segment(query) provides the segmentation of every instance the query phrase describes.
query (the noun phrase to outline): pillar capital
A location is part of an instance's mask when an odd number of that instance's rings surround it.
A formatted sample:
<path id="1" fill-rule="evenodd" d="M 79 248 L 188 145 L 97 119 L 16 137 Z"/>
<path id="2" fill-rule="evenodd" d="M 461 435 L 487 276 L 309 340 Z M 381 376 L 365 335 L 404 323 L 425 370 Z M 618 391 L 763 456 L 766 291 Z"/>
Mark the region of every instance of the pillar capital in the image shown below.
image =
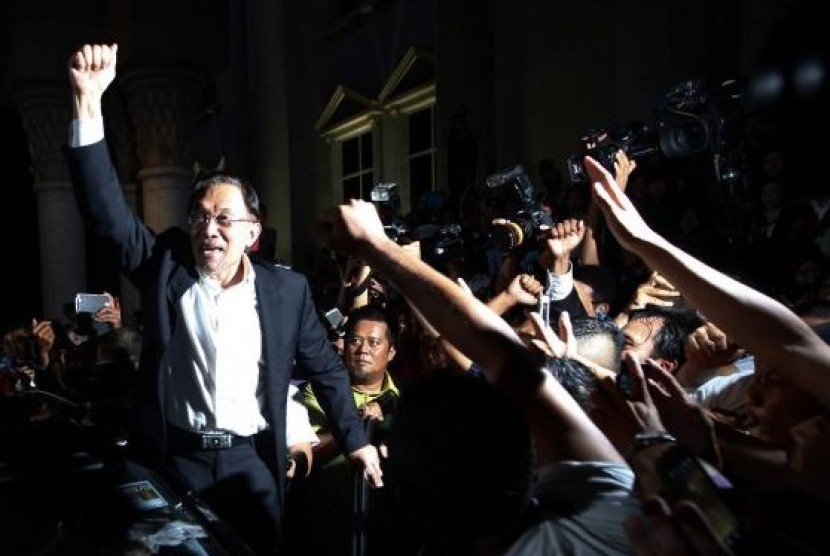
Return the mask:
<path id="1" fill-rule="evenodd" d="M 191 135 L 195 123 L 201 112 L 201 99 L 206 80 L 200 73 L 182 68 L 159 67 L 130 70 L 121 76 L 119 84 L 127 99 L 128 112 L 134 131 L 136 153 L 142 169 L 160 166 L 178 166 L 189 167 Z"/>
<path id="2" fill-rule="evenodd" d="M 13 101 L 19 113 L 27 140 L 35 182 L 66 181 L 70 178 L 62 147 L 68 140 L 71 105 L 64 87 L 44 87 L 21 88 L 13 93 Z"/>
<path id="3" fill-rule="evenodd" d="M 128 184 L 133 184 L 138 168 L 138 162 L 136 158 L 132 126 L 128 116 L 125 99 L 122 91 L 116 89 L 109 94 L 105 95 L 103 108 L 105 116 L 106 135 L 111 153 L 122 187 L 126 188 Z"/>

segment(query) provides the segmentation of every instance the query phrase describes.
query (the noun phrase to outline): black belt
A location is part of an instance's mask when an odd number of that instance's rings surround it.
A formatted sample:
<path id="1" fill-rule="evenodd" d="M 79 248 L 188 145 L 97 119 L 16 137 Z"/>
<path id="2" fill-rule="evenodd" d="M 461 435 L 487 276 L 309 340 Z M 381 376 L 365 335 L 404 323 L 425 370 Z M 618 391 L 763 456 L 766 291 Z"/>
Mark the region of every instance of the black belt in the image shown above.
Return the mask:
<path id="1" fill-rule="evenodd" d="M 222 450 L 244 444 L 253 444 L 253 436 L 240 436 L 229 432 L 215 431 L 193 432 L 175 426 L 167 425 L 167 441 L 168 449 L 172 451 L 181 451 L 188 452 L 206 450 Z"/>

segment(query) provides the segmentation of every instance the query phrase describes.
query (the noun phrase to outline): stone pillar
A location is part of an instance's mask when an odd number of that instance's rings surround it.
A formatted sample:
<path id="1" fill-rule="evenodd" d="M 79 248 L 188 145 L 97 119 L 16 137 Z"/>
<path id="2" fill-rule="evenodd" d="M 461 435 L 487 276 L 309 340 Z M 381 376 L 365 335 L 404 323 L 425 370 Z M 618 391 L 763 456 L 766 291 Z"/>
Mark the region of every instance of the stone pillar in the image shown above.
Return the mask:
<path id="1" fill-rule="evenodd" d="M 185 228 L 187 205 L 192 178 L 190 145 L 193 128 L 200 111 L 201 94 L 205 80 L 197 73 L 181 69 L 160 68 L 135 70 L 125 74 L 121 82 L 122 88 L 126 95 L 129 114 L 134 130 L 137 156 L 140 166 L 137 176 L 140 183 L 143 200 L 143 219 L 147 225 L 158 232 L 175 225 Z"/>
<path id="2" fill-rule="evenodd" d="M 57 318 L 63 317 L 63 304 L 72 301 L 76 292 L 83 291 L 86 285 L 85 261 L 86 257 L 85 236 L 83 225 L 71 185 L 63 149 L 68 139 L 68 128 L 71 115 L 70 101 L 64 87 L 53 89 L 24 89 L 17 92 L 14 97 L 15 104 L 22 117 L 23 126 L 28 142 L 34 175 L 34 189 L 37 202 L 40 243 L 41 275 L 41 292 L 44 317 Z"/>
<path id="3" fill-rule="evenodd" d="M 309 224 L 316 215 L 302 213 L 302 207 L 295 206 L 292 196 L 292 177 L 296 180 L 298 191 L 308 186 L 307 173 L 300 179 L 293 175 L 300 166 L 290 154 L 289 131 L 293 115 L 288 109 L 287 35 L 297 31 L 289 29 L 293 23 L 286 20 L 286 2 L 238 2 L 239 9 L 245 9 L 245 27 L 238 31 L 247 34 L 247 52 L 243 55 L 246 62 L 248 88 L 242 95 L 250 107 L 248 111 L 252 170 L 252 179 L 268 209 L 269 224 L 278 230 L 277 257 L 296 265 L 294 241 L 304 241 L 298 230 L 310 231 Z M 314 118 L 309 112 L 309 124 Z"/>

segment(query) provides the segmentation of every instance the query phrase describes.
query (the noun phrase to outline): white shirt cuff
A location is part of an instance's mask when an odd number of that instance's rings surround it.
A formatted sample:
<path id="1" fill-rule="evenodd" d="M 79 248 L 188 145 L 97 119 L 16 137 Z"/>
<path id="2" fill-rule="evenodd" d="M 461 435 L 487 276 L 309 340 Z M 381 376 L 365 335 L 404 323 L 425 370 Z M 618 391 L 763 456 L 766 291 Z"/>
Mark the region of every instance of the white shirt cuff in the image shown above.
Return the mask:
<path id="1" fill-rule="evenodd" d="M 98 117 L 91 119 L 85 119 L 81 120 L 75 119 L 71 120 L 69 146 L 72 148 L 84 147 L 100 141 L 104 139 L 104 130 L 103 117 Z"/>
<path id="2" fill-rule="evenodd" d="M 564 299 L 570 294 L 573 289 L 573 267 L 572 262 L 569 262 L 568 271 L 563 274 L 556 274 L 547 270 L 548 284 L 546 292 L 550 301 L 558 301 Z"/>

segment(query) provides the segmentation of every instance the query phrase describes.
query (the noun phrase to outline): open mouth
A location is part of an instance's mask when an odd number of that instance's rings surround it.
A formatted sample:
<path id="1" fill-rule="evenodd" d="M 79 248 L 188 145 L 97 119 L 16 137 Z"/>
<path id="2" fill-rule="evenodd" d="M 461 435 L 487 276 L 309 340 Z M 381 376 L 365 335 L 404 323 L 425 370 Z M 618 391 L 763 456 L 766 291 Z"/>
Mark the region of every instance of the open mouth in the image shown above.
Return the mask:
<path id="1" fill-rule="evenodd" d="M 213 244 L 202 244 L 200 247 L 202 254 L 207 257 L 223 252 L 223 248 L 221 246 Z"/>

